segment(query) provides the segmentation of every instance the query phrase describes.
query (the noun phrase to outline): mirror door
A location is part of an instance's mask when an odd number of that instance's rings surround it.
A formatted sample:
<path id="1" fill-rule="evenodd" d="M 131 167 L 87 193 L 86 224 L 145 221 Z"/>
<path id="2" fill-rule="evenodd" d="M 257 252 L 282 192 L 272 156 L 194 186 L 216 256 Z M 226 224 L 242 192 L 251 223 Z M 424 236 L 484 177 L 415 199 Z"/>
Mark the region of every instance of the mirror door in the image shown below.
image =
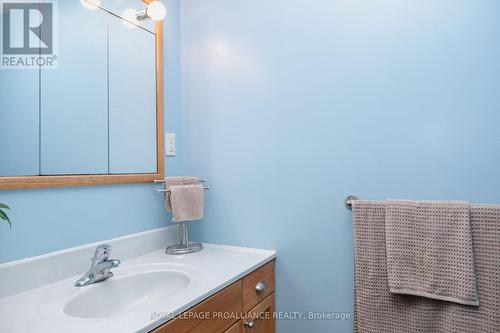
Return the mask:
<path id="1" fill-rule="evenodd" d="M 57 59 L 57 66 L 26 69 L 1 69 L 0 86 L 0 189 L 121 183 L 152 181 L 163 177 L 163 94 L 162 23 L 133 24 L 106 8 L 85 8 L 79 0 L 54 1 L 54 37 L 58 42 L 53 54 Z M 147 5 L 141 0 L 128 0 L 121 4 L 141 9 Z M 20 35 L 24 31 L 12 31 Z"/>

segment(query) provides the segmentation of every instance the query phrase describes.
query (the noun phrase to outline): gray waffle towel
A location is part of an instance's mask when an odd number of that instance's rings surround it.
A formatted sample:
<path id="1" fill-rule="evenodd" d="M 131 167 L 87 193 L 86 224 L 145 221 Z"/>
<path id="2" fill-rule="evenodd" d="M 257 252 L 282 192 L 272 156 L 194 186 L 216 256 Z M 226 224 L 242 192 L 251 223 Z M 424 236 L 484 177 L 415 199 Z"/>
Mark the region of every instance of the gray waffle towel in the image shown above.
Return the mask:
<path id="1" fill-rule="evenodd" d="M 480 302 L 480 306 L 469 306 L 410 295 L 395 294 L 390 292 L 388 282 L 385 225 L 386 201 L 369 201 L 355 200 L 353 204 L 353 215 L 355 250 L 354 333 L 500 333 L 500 205 L 470 205 L 470 214 L 477 288 Z"/>
<path id="2" fill-rule="evenodd" d="M 415 295 L 467 305 L 479 306 L 476 284 L 473 249 L 469 215 L 470 207 L 469 203 L 461 201 L 424 201 L 402 200 L 387 200 L 386 205 L 386 217 L 385 221 L 388 280 L 390 291 L 394 293 Z"/>

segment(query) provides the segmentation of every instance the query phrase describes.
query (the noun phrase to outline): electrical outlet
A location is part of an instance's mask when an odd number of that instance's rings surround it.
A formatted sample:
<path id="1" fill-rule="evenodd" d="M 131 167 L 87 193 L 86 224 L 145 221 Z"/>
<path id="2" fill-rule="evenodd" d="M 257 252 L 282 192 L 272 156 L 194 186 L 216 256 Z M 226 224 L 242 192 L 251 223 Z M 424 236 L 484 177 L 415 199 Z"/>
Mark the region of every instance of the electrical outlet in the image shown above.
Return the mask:
<path id="1" fill-rule="evenodd" d="M 174 156 L 176 155 L 176 151 L 175 134 L 173 133 L 166 133 L 165 138 L 165 142 L 166 156 Z"/>

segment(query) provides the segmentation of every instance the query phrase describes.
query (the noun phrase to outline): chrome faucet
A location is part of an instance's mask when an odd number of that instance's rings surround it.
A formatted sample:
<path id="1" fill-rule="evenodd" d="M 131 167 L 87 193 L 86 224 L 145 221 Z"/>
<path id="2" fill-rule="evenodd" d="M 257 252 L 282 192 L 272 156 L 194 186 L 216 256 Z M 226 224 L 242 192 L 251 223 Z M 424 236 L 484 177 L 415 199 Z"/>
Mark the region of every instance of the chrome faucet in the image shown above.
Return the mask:
<path id="1" fill-rule="evenodd" d="M 109 245 L 104 244 L 98 246 L 95 251 L 94 257 L 91 258 L 92 262 L 91 266 L 86 274 L 75 283 L 75 287 L 81 287 L 85 286 L 105 280 L 112 277 L 113 273 L 109 269 L 117 267 L 120 265 L 120 260 L 114 259 L 109 259 L 109 255 L 111 251 L 112 247 Z"/>

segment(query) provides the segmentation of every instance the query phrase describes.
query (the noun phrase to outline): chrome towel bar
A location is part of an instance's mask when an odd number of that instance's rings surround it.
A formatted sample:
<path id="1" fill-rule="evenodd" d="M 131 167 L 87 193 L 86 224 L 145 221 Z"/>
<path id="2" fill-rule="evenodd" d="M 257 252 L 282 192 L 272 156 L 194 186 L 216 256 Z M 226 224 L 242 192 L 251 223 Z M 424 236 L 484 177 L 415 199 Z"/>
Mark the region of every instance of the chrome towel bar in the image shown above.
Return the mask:
<path id="1" fill-rule="evenodd" d="M 161 193 L 170 192 L 170 190 L 168 189 L 157 189 L 157 192 Z M 210 188 L 210 186 L 203 186 L 204 191 L 205 190 L 209 190 Z"/>
<path id="2" fill-rule="evenodd" d="M 157 189 L 158 194 L 159 193 L 164 193 L 169 192 L 171 191 L 167 188 L 162 188 L 164 189 Z M 164 179 L 158 179 L 153 181 L 155 182 L 153 183 L 162 183 L 166 184 L 166 180 Z M 206 180 L 204 179 L 198 179 L 198 182 L 201 183 L 206 183 Z M 211 188 L 208 186 L 203 186 L 204 191 L 205 190 L 209 190 Z"/>

